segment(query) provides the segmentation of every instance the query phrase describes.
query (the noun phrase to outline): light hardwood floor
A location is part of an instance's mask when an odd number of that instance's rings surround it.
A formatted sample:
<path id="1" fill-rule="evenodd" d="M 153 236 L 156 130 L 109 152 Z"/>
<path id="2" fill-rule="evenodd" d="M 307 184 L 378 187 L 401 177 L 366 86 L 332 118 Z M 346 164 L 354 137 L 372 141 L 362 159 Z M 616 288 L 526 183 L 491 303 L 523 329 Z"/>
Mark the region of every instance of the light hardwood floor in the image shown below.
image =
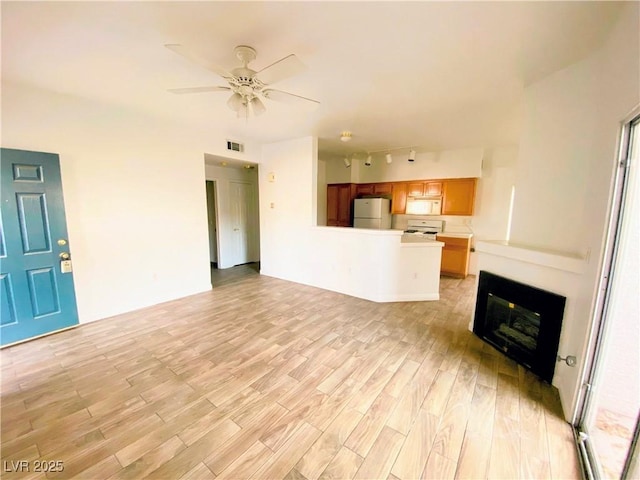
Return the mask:
<path id="1" fill-rule="evenodd" d="M 75 329 L 2 350 L 2 442 L 3 478 L 43 478 L 44 474 L 33 471 L 37 460 L 62 461 L 65 471 L 47 473 L 48 478 L 272 478 L 408 479 L 413 478 L 581 478 L 570 427 L 562 418 L 557 392 L 475 337 L 467 328 L 473 307 L 474 276 L 465 280 L 441 279 L 441 301 L 379 304 L 259 275 L 251 275 L 205 293 L 81 326 Z M 12 473 L 20 459 L 28 462 L 31 472 Z"/>

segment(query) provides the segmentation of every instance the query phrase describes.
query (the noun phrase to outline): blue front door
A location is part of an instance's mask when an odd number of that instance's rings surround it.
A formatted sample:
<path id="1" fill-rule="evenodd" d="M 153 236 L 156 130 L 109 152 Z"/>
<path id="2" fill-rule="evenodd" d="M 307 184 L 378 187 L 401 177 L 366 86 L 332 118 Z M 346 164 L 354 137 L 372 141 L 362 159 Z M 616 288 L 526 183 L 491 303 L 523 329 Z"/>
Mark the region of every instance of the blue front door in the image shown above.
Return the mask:
<path id="1" fill-rule="evenodd" d="M 0 153 L 0 168 L 2 213 L 0 225 L 0 345 L 5 345 L 68 327 L 78 323 L 73 277 L 70 263 L 63 264 L 62 260 L 70 256 L 63 199 L 58 155 L 49 153 L 33 152 L 1 148 Z"/>

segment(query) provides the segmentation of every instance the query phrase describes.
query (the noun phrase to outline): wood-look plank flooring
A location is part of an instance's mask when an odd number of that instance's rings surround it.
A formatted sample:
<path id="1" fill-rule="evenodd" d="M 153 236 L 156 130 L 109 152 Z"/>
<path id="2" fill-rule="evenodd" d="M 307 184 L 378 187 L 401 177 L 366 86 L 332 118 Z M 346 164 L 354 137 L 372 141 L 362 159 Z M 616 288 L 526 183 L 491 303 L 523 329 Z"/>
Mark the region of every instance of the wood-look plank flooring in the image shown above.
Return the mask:
<path id="1" fill-rule="evenodd" d="M 380 304 L 252 273 L 214 287 L 211 291 L 96 322 L 2 350 L 1 451 L 3 478 L 45 478 L 45 474 L 34 470 L 38 461 L 60 461 L 64 470 L 52 463 L 46 478 L 126 479 L 131 478 L 185 479 L 230 478 L 347 479 L 480 478 L 581 478 L 570 426 L 562 419 L 557 392 L 467 331 L 473 308 L 475 278 L 441 280 L 441 301 Z"/>

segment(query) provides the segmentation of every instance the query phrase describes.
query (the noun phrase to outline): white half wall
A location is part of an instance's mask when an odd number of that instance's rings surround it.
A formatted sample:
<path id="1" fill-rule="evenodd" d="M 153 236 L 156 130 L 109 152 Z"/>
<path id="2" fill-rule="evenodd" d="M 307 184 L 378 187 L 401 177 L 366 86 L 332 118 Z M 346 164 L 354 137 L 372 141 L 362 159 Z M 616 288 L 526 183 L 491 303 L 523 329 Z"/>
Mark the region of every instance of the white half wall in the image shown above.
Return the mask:
<path id="1" fill-rule="evenodd" d="M 67 220 L 80 322 L 88 322 L 211 289 L 210 276 L 204 164 L 204 152 L 220 153 L 225 137 L 223 132 L 218 139 L 209 131 L 201 132 L 113 105 L 99 104 L 75 97 L 40 90 L 29 86 L 2 83 L 2 143 L 3 147 L 59 153 Z"/>

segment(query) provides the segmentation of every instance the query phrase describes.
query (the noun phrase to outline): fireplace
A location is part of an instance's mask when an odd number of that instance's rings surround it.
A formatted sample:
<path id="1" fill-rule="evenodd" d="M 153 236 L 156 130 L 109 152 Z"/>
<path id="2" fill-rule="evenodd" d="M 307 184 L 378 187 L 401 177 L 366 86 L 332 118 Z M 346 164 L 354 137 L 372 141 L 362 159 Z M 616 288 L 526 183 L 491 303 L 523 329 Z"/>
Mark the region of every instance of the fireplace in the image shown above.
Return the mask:
<path id="1" fill-rule="evenodd" d="M 473 329 L 474 333 L 487 342 L 546 381 L 550 383 L 554 373 L 566 298 L 562 296 L 505 278 L 486 271 L 480 271 Z"/>

